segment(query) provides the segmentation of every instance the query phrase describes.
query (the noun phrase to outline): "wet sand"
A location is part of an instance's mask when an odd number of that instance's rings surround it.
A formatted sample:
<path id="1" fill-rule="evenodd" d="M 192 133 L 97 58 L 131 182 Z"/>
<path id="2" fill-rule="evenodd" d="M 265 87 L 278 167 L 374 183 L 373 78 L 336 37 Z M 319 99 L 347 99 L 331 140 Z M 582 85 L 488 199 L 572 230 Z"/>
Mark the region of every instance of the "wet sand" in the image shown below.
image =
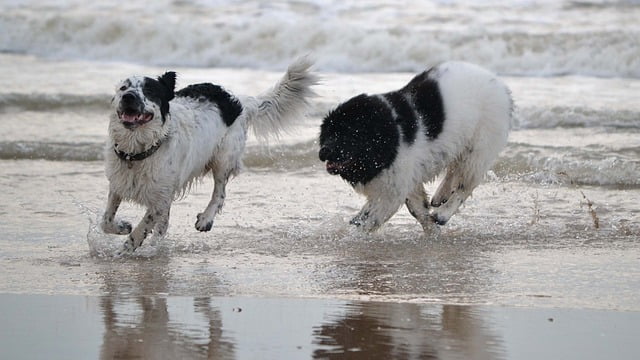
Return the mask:
<path id="1" fill-rule="evenodd" d="M 453 305 L 315 299 L 221 297 L 134 296 L 61 296 L 0 294 L 0 359 L 136 359 L 305 359 L 309 358 L 396 359 L 637 359 L 640 349 L 637 336 L 640 331 L 640 314 L 636 312 Z"/>
<path id="2" fill-rule="evenodd" d="M 640 330 L 640 277 L 638 227 L 623 211 L 634 206 L 638 189 L 603 191 L 589 187 L 533 186 L 503 181 L 489 182 L 479 187 L 460 214 L 438 234 L 425 235 L 404 209 L 376 234 L 362 234 L 348 227 L 348 215 L 356 212 L 361 200 L 337 179 L 320 176 L 318 169 L 270 173 L 257 169 L 249 170 L 231 184 L 233 196 L 213 232 L 203 235 L 192 230 L 192 219 L 211 194 L 202 186 L 173 207 L 170 235 L 155 244 L 148 242 L 131 258 L 113 259 L 124 238 L 104 234 L 95 228 L 105 199 L 95 189 L 106 187 L 100 162 L 48 163 L 46 168 L 24 166 L 25 161 L 6 162 L 6 197 L 16 193 L 19 203 L 0 216 L 4 220 L 0 247 L 0 359 L 140 358 L 289 359 L 323 358 L 546 359 L 637 359 L 640 351 L 636 338 Z M 601 228 L 595 230 L 581 191 L 597 204 Z M 141 210 L 136 206 L 124 205 L 122 217 L 136 220 Z M 332 205 L 320 189 L 331 188 L 338 201 Z M 32 172 L 33 176 L 10 176 Z M 614 196 L 622 200 L 608 204 Z"/>

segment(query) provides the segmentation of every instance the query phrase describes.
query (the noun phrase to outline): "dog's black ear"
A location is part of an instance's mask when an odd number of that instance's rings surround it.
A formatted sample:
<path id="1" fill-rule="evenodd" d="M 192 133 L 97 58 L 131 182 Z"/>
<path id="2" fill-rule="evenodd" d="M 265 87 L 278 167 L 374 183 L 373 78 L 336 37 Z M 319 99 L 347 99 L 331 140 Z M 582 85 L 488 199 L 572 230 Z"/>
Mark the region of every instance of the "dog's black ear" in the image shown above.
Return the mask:
<path id="1" fill-rule="evenodd" d="M 169 91 L 168 95 L 169 95 L 168 101 L 174 98 L 175 94 L 174 95 L 175 90 L 176 80 L 176 73 L 172 71 L 168 71 L 158 78 L 157 80 L 166 87 Z"/>

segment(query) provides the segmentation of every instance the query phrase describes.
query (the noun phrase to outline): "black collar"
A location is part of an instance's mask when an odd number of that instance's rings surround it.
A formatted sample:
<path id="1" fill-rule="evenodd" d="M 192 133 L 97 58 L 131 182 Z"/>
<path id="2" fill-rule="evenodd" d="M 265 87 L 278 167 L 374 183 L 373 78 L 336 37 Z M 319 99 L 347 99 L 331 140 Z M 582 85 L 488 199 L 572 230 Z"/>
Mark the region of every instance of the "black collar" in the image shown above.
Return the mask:
<path id="1" fill-rule="evenodd" d="M 130 167 L 132 161 L 139 161 L 143 160 L 152 155 L 157 151 L 164 141 L 166 137 L 159 140 L 155 145 L 148 149 L 140 153 L 135 154 L 131 154 L 121 151 L 117 149 L 118 144 L 114 144 L 114 150 L 116 154 L 121 160 L 129 162 Z"/>

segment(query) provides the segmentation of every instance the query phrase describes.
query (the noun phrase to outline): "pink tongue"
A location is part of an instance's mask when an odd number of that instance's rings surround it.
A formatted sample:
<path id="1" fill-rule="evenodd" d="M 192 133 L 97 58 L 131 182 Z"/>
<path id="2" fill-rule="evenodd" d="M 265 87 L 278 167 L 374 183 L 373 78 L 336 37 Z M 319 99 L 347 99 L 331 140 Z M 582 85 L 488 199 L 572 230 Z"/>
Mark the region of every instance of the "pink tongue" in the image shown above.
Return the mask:
<path id="1" fill-rule="evenodd" d="M 124 122 L 133 123 L 137 121 L 138 115 L 132 115 L 122 114 L 122 121 Z"/>

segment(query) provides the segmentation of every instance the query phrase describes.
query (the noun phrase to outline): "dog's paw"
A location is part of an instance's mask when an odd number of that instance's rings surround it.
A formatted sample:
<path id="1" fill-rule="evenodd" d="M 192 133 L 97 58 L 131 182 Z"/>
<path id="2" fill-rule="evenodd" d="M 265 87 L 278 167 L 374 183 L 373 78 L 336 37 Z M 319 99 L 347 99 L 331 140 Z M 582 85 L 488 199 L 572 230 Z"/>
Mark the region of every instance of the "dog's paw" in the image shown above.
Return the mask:
<path id="1" fill-rule="evenodd" d="M 132 225 L 128 222 L 122 220 L 115 222 L 102 222 L 102 228 L 105 233 L 120 235 L 127 235 L 131 233 L 132 229 Z"/>
<path id="2" fill-rule="evenodd" d="M 436 197 L 432 198 L 431 202 L 431 206 L 434 207 L 439 207 L 447 203 L 449 199 L 446 197 L 438 196 L 440 197 Z"/>
<path id="3" fill-rule="evenodd" d="M 437 223 L 436 219 L 431 215 L 430 214 L 426 214 L 425 216 L 417 220 L 423 229 L 424 233 L 430 233 L 434 231 L 434 229 L 438 229 L 438 226 L 435 226 Z"/>
<path id="4" fill-rule="evenodd" d="M 355 226 L 359 229 L 366 232 L 372 232 L 376 230 L 381 226 L 380 222 L 373 218 L 369 216 L 368 212 L 358 215 L 349 221 L 349 224 Z"/>
<path id="5" fill-rule="evenodd" d="M 430 214 L 430 217 L 434 223 L 435 223 L 442 226 L 446 224 L 448 221 L 450 219 L 441 215 L 436 212 L 437 213 L 434 213 Z"/>
<path id="6" fill-rule="evenodd" d="M 197 215 L 197 220 L 195 226 L 197 230 L 202 232 L 206 232 L 211 230 L 213 226 L 213 219 L 208 218 L 204 213 L 201 213 Z"/>
<path id="7" fill-rule="evenodd" d="M 117 258 L 128 256 L 132 255 L 134 252 L 136 248 L 134 245 L 134 241 L 130 236 L 124 243 L 122 247 L 118 249 L 114 255 Z"/>
<path id="8" fill-rule="evenodd" d="M 361 219 L 358 217 L 353 217 L 349 222 L 349 224 L 354 226 L 358 227 L 362 225 L 362 219 Z"/>

